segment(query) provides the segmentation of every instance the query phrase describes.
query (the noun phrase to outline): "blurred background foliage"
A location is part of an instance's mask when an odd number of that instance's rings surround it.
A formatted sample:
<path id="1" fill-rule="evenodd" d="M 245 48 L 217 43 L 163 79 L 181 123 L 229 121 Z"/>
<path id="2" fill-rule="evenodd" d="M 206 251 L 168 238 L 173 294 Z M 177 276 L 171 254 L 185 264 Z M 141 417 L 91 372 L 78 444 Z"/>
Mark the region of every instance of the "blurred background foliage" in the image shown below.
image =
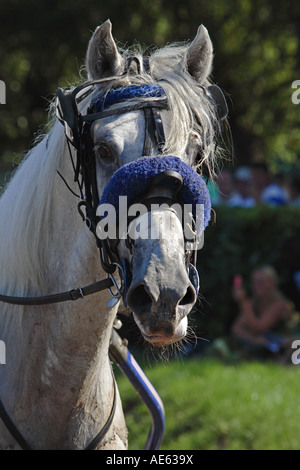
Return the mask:
<path id="1" fill-rule="evenodd" d="M 0 79 L 6 83 L 7 91 L 6 105 L 0 105 L 0 171 L 10 169 L 12 161 L 17 162 L 33 143 L 34 136 L 47 120 L 47 108 L 57 89 L 84 78 L 82 70 L 87 45 L 92 32 L 98 24 L 110 18 L 113 24 L 113 36 L 124 46 L 137 42 L 148 46 L 193 39 L 199 24 L 203 23 L 208 29 L 214 45 L 215 53 L 213 80 L 226 91 L 230 109 L 230 119 L 236 158 L 239 164 L 261 159 L 268 160 L 276 171 L 294 165 L 300 152 L 300 115 L 298 107 L 291 100 L 293 80 L 300 79 L 299 45 L 300 41 L 300 3 L 296 0 L 217 0 L 210 2 L 203 0 L 134 0 L 130 1 L 112 0 L 108 2 L 96 0 L 50 0 L 0 0 L 1 36 L 0 47 Z"/>
<path id="2" fill-rule="evenodd" d="M 201 298 L 197 310 L 193 315 L 194 325 L 199 336 L 209 339 L 229 334 L 231 325 L 238 313 L 238 305 L 233 301 L 232 294 L 233 276 L 239 273 L 243 278 L 243 284 L 248 294 L 251 295 L 251 272 L 258 266 L 269 264 L 273 266 L 279 275 L 279 287 L 283 294 L 294 303 L 295 311 L 300 312 L 300 291 L 294 275 L 299 271 L 300 249 L 299 239 L 300 225 L 299 208 L 258 206 L 250 209 L 233 208 L 224 206 L 216 207 L 217 222 L 214 226 L 210 225 L 205 232 L 205 241 L 204 246 L 198 254 L 197 266 L 200 278 Z"/>

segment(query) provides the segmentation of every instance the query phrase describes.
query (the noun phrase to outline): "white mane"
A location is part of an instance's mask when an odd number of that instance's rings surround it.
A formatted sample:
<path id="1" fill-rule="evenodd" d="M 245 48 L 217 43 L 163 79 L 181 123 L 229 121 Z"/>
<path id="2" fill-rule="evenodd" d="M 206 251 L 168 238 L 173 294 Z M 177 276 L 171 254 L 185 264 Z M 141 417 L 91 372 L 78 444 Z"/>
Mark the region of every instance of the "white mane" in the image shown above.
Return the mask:
<path id="1" fill-rule="evenodd" d="M 203 144 L 203 153 L 197 166 L 201 174 L 201 168 L 204 163 L 211 177 L 215 177 L 219 159 L 222 153 L 221 148 L 215 145 L 215 133 L 219 126 L 214 107 L 205 90 L 210 83 L 208 78 L 200 85 L 180 64 L 188 45 L 178 45 L 174 44 L 159 49 L 150 56 L 150 75 L 144 73 L 128 75 L 121 77 L 114 77 L 113 81 L 100 87 L 104 93 L 111 88 L 143 84 L 160 84 L 165 90 L 172 116 L 170 133 L 168 134 L 163 152 L 166 155 L 170 154 L 182 157 L 186 151 L 187 143 L 192 135 L 196 135 Z M 123 52 L 124 57 L 135 55 L 142 63 L 142 53 L 137 45 L 138 51 L 129 49 Z"/>
<path id="2" fill-rule="evenodd" d="M 186 47 L 184 46 L 167 46 L 157 51 L 153 56 L 153 74 L 156 79 L 160 81 L 168 96 L 168 101 L 172 114 L 172 126 L 165 146 L 164 153 L 169 154 L 185 155 L 186 146 L 192 134 L 197 134 L 203 145 L 204 152 L 200 166 L 205 162 L 211 174 L 214 175 L 216 166 L 217 156 L 215 152 L 214 135 L 217 128 L 218 124 L 213 107 L 205 92 L 205 86 L 209 85 L 208 79 L 200 86 L 186 70 L 181 70 L 178 66 L 179 60 L 183 57 Z"/>
<path id="3" fill-rule="evenodd" d="M 64 152 L 65 142 L 62 125 L 57 122 L 46 137 L 42 140 L 28 153 L 12 179 L 0 200 L 1 221 L 0 232 L 0 256 L 1 276 L 0 280 L 1 292 L 6 293 L 13 292 L 17 295 L 21 295 L 27 291 L 27 287 L 30 283 L 34 286 L 38 287 L 39 282 L 42 278 L 41 268 L 44 263 L 44 253 L 48 243 L 49 223 L 49 215 L 51 207 L 51 198 L 54 181 L 57 176 L 56 170 Z"/>

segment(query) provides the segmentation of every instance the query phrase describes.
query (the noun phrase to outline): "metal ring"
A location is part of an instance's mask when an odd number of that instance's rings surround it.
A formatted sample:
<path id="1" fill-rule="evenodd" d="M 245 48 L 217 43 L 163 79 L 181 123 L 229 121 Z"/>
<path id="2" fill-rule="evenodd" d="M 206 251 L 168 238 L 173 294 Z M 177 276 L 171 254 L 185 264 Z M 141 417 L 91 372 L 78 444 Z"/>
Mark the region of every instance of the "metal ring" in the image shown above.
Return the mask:
<path id="1" fill-rule="evenodd" d="M 92 226 L 91 221 L 88 217 L 85 217 L 85 220 L 89 222 L 87 225 L 88 229 L 91 229 L 91 224 Z"/>
<path id="2" fill-rule="evenodd" d="M 124 291 L 125 280 L 124 275 L 124 271 L 122 267 L 119 263 L 115 262 L 112 263 L 112 264 L 117 266 L 118 267 L 120 272 L 119 272 L 121 280 L 121 284 L 120 289 L 118 286 L 112 274 L 109 274 L 110 279 L 112 280 L 113 284 L 117 291 L 116 295 L 112 292 L 111 288 L 108 289 L 110 293 L 113 298 L 120 298 L 122 295 Z"/>

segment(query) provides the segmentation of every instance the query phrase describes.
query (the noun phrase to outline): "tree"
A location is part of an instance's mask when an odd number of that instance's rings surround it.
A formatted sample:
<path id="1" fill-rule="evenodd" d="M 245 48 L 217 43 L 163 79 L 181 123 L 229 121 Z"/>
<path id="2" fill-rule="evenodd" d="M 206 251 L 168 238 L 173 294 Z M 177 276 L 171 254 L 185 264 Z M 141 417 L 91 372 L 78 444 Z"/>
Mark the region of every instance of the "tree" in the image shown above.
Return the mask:
<path id="1" fill-rule="evenodd" d="M 202 0 L 146 0 L 126 2 L 115 0 L 108 2 L 74 0 L 61 2 L 57 0 L 26 0 L 2 0 L 0 5 L 1 27 L 0 55 L 1 59 L 0 79 L 6 83 L 7 95 L 6 105 L 0 105 L 0 170 L 5 163 L 18 159 L 15 153 L 25 151 L 32 145 L 33 136 L 47 120 L 46 109 L 50 100 L 54 97 L 57 86 L 66 86 L 79 78 L 87 44 L 93 29 L 108 18 L 112 20 L 114 36 L 125 45 L 137 41 L 147 45 L 161 45 L 167 42 L 193 39 L 199 24 L 206 24 L 214 44 L 215 54 L 213 78 L 227 93 L 230 111 L 230 118 L 237 163 L 246 163 L 254 159 L 266 159 L 275 166 L 281 163 L 295 164 L 300 150 L 300 118 L 299 107 L 291 102 L 293 80 L 300 79 L 299 55 L 300 31 L 300 4 L 295 0 L 283 2 L 271 0 L 217 0 L 213 2 Z"/>

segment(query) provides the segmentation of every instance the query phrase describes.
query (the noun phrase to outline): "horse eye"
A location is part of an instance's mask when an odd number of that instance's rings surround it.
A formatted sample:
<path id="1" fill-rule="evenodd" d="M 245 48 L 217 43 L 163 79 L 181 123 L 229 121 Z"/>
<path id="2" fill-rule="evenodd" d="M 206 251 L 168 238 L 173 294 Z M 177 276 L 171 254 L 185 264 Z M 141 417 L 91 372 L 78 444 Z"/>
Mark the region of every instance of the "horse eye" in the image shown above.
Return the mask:
<path id="1" fill-rule="evenodd" d="M 113 157 L 112 158 L 112 153 L 109 148 L 105 145 L 101 144 L 102 145 L 95 146 L 95 152 L 100 159 L 105 163 L 108 163 L 112 161 Z"/>

